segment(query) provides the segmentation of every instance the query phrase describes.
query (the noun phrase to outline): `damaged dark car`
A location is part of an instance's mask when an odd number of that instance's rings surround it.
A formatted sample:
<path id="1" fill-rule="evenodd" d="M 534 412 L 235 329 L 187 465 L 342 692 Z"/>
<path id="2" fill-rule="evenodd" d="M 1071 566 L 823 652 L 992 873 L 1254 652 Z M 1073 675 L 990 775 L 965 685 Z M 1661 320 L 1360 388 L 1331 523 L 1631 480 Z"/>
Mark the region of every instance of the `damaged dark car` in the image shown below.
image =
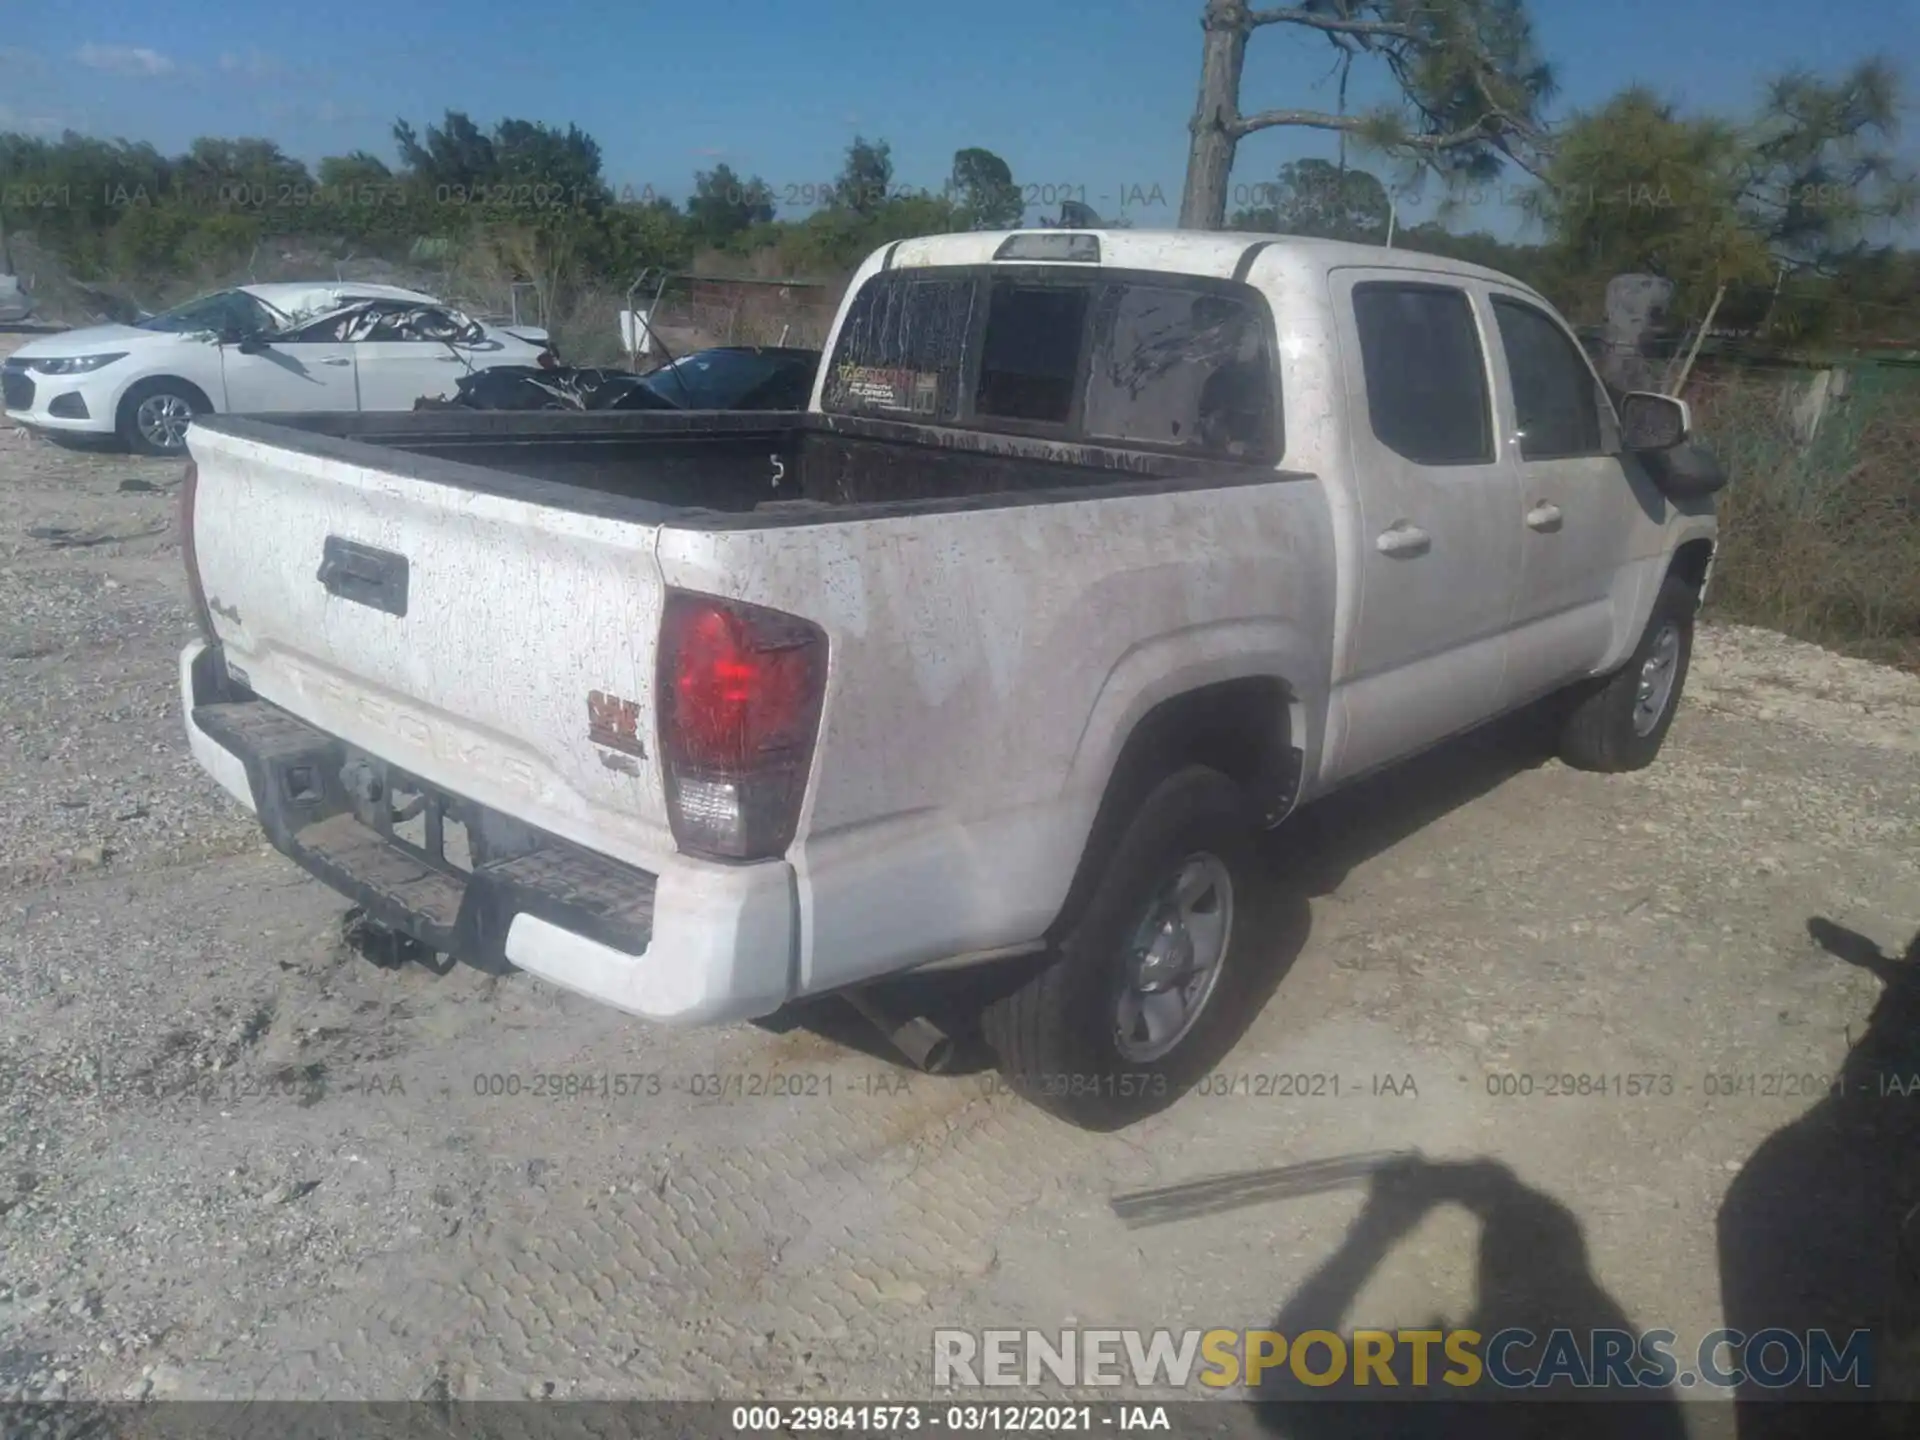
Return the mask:
<path id="1" fill-rule="evenodd" d="M 782 411 L 806 408 L 820 360 L 820 351 L 795 347 L 740 347 L 715 347 L 676 359 L 649 373 L 581 367 L 498 367 L 458 378 L 456 398 L 444 401 L 422 401 L 419 408 L 453 407 L 484 410 L 575 410 L 588 411 L 689 410 Z"/>

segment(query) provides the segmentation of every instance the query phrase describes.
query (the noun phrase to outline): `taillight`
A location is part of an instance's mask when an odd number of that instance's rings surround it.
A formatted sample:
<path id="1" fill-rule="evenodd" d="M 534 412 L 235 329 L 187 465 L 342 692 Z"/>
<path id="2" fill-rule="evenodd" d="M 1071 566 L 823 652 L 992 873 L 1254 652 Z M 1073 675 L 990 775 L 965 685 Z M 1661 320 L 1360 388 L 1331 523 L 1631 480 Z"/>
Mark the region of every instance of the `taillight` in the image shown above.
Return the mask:
<path id="1" fill-rule="evenodd" d="M 180 541 L 190 600 L 197 626 L 203 639 L 210 645 L 219 643 L 213 628 L 212 618 L 199 571 L 194 535 L 195 508 L 197 492 L 197 463 L 190 459 L 186 465 L 180 493 Z"/>
<path id="2" fill-rule="evenodd" d="M 536 362 L 539 368 L 548 369 L 559 368 L 559 359 L 556 350 L 552 345 L 548 345 L 539 352 Z"/>
<path id="3" fill-rule="evenodd" d="M 660 745 L 671 826 L 680 849 L 719 858 L 745 860 L 769 858 L 783 853 L 793 839 L 815 744 L 827 666 L 827 640 L 821 629 L 800 618 L 764 608 L 671 590 L 664 608 L 656 695 Z"/>

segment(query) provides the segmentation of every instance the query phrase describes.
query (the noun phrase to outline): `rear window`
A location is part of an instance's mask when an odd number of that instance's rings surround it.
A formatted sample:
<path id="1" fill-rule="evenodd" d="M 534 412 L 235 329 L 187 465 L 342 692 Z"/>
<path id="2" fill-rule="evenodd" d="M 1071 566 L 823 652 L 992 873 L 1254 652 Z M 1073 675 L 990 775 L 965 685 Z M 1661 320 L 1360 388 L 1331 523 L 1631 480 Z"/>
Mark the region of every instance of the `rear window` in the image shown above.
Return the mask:
<path id="1" fill-rule="evenodd" d="M 993 284 L 973 408 L 977 415 L 1052 425 L 1066 425 L 1071 417 L 1091 291 L 1086 285 L 1020 285 L 1001 282 Z"/>
<path id="2" fill-rule="evenodd" d="M 1410 461 L 1430 465 L 1491 463 L 1494 458 L 1489 398 L 1483 357 L 1469 299 L 1463 290 L 1446 286 L 1391 282 L 1368 282 L 1355 285 L 1352 292 L 1372 430 L 1381 442 Z"/>
<path id="3" fill-rule="evenodd" d="M 1217 292 L 1148 285 L 1108 286 L 1101 299 L 1094 330 L 1094 360 L 1086 393 L 1085 430 L 1089 437 L 1186 448 L 1226 458 L 1245 459 L 1268 457 L 1275 451 L 1274 388 L 1263 319 L 1247 301 Z"/>
<path id="4" fill-rule="evenodd" d="M 867 282 L 850 306 L 822 395 L 826 408 L 925 421 L 954 420 L 958 414 L 966 340 L 971 326 L 975 284 L 971 276 L 948 279 L 911 279 L 882 276 Z"/>
<path id="5" fill-rule="evenodd" d="M 823 391 L 825 409 L 1193 453 L 1226 460 L 1270 462 L 1279 455 L 1279 389 L 1266 308 L 1252 289 L 1126 272 L 977 269 L 881 274 L 870 279 L 849 306 Z"/>

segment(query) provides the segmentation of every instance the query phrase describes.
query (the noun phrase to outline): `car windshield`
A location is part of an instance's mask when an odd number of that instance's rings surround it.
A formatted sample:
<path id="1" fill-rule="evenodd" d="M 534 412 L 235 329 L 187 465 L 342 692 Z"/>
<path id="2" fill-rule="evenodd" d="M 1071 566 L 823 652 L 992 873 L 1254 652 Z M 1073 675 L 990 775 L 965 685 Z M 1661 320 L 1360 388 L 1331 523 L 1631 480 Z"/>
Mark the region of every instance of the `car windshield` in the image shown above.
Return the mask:
<path id="1" fill-rule="evenodd" d="M 698 410 L 736 409 L 742 400 L 797 363 L 791 356 L 744 350 L 714 350 L 683 357 L 643 377 L 641 383 L 677 407 Z"/>
<path id="2" fill-rule="evenodd" d="M 172 333 L 201 332 L 255 334 L 279 329 L 286 318 L 270 306 L 242 290 L 228 290 L 201 297 L 138 322 L 139 328 Z"/>

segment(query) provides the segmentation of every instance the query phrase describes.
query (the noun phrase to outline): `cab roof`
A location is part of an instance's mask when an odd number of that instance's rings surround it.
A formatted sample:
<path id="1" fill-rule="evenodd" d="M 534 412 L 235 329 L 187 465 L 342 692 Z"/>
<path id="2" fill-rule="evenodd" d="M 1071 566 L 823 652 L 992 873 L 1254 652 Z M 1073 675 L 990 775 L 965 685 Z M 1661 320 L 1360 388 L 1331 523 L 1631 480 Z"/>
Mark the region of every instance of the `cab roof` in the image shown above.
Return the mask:
<path id="1" fill-rule="evenodd" d="M 1041 229 L 945 234 L 904 240 L 893 246 L 879 268 L 888 269 L 987 264 L 994 262 L 1059 264 L 1065 269 L 1088 262 L 1068 259 L 1031 260 L 1024 256 L 998 256 L 1002 247 L 1017 237 L 1044 244 L 1040 237 L 1090 236 L 1098 241 L 1100 266 L 1241 279 L 1262 252 L 1276 247 L 1321 270 L 1347 266 L 1387 267 L 1499 282 L 1531 290 L 1516 278 L 1485 266 L 1420 251 L 1280 234 L 1170 230 Z"/>

